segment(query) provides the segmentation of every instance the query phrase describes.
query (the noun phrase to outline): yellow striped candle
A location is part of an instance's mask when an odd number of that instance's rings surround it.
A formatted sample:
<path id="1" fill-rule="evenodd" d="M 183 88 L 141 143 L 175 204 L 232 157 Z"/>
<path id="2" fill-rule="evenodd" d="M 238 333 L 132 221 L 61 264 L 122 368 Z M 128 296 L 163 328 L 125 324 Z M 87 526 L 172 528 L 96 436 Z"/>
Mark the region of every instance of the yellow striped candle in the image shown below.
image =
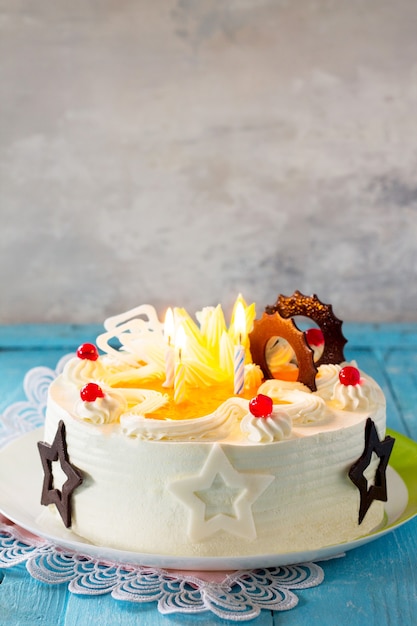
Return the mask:
<path id="1" fill-rule="evenodd" d="M 182 361 L 182 357 L 186 343 L 186 334 L 183 325 L 180 325 L 176 334 L 175 342 L 178 353 L 178 361 L 175 368 L 174 393 L 174 401 L 177 405 L 186 399 L 186 369 L 184 364 Z"/>
<path id="2" fill-rule="evenodd" d="M 162 386 L 166 388 L 171 388 L 174 386 L 175 368 L 175 356 L 173 347 L 168 346 L 165 353 L 165 372 L 166 378 Z"/>
<path id="3" fill-rule="evenodd" d="M 242 393 L 244 389 L 244 375 L 245 355 L 245 351 L 243 346 L 239 345 L 240 346 L 235 346 L 234 353 L 234 394 L 238 395 Z"/>
<path id="4" fill-rule="evenodd" d="M 236 309 L 234 325 L 236 334 L 239 336 L 239 345 L 236 345 L 234 351 L 234 392 L 236 396 L 242 393 L 244 389 L 244 378 L 245 356 L 245 349 L 242 344 L 245 337 L 246 339 L 246 322 L 245 311 L 242 303 L 238 302 Z"/>
<path id="5" fill-rule="evenodd" d="M 174 396 L 174 401 L 177 405 L 182 402 L 186 399 L 186 392 L 185 375 L 186 373 L 184 364 L 182 362 L 178 362 L 175 371 Z"/>
<path id="6" fill-rule="evenodd" d="M 163 387 L 167 388 L 171 388 L 174 386 L 175 368 L 175 353 L 172 344 L 172 340 L 174 336 L 175 328 L 172 308 L 168 308 L 165 318 L 164 329 L 164 334 L 167 344 L 167 348 L 165 354 L 165 371 L 166 379 L 163 384 Z"/>

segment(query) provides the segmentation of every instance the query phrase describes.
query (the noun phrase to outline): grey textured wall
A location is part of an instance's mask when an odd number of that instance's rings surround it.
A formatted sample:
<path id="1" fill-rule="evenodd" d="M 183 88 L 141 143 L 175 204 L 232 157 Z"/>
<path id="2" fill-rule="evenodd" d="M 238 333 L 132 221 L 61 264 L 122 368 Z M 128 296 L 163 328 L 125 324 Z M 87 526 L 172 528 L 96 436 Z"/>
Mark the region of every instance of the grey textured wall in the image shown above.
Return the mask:
<path id="1" fill-rule="evenodd" d="M 273 303 L 278 293 L 316 292 L 347 320 L 417 320 L 417 2 L 413 0 L 227 0 L 75 0 L 60 2 L 33 0 L 0 0 L 0 110 L 1 322 L 57 321 L 91 322 L 149 301 L 161 311 L 169 304 L 186 306 L 192 312 L 204 305 L 222 302 L 227 311 L 238 292 L 262 306 Z"/>

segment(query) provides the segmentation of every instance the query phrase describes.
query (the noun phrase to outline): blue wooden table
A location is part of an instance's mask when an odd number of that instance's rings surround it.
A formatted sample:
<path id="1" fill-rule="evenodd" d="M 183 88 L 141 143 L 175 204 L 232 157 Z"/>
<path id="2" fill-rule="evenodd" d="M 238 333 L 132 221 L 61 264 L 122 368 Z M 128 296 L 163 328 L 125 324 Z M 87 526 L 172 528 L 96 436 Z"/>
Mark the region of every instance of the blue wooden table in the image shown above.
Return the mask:
<path id="1" fill-rule="evenodd" d="M 276 624 L 283 626 L 303 625 L 340 626 L 399 624 L 405 626 L 417 624 L 417 517 L 393 532 L 349 553 L 344 557 L 322 563 L 326 579 L 320 586 L 297 592 L 299 603 L 295 609 L 281 613 L 265 611 L 251 623 L 260 626 Z M 209 613 L 197 616 L 172 615 L 168 617 L 160 615 L 154 603 L 139 605 L 115 600 L 108 596 L 83 597 L 71 594 L 65 585 L 54 586 L 41 583 L 30 577 L 23 564 L 9 569 L 0 570 L 0 625 L 33 626 L 104 626 L 116 624 L 121 626 L 193 623 L 202 625 L 227 623 Z M 344 324 L 344 332 L 349 340 L 346 351 L 348 359 L 356 359 L 361 367 L 379 382 L 387 397 L 388 426 L 417 441 L 417 324 L 400 325 Z M 93 340 L 102 328 L 97 326 L 37 325 L 0 327 L 0 414 L 10 404 L 24 398 L 22 383 L 25 373 L 30 369 L 39 365 L 55 367 L 60 357 L 74 350 L 80 343 Z"/>

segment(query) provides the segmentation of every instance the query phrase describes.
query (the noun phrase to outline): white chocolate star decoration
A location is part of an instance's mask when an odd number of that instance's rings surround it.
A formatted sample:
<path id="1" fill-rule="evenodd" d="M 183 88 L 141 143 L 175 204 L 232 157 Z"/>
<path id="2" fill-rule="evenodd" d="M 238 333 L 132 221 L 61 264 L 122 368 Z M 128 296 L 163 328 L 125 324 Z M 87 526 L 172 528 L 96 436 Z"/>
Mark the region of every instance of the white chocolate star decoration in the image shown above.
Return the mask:
<path id="1" fill-rule="evenodd" d="M 200 541 L 212 535 L 218 531 L 225 531 L 236 536 L 251 540 L 255 539 L 257 535 L 252 510 L 252 505 L 271 483 L 274 479 L 273 475 L 245 473 L 237 471 L 232 465 L 220 445 L 213 445 L 200 474 L 172 482 L 169 486 L 170 492 L 181 501 L 190 510 L 188 533 L 191 541 Z"/>

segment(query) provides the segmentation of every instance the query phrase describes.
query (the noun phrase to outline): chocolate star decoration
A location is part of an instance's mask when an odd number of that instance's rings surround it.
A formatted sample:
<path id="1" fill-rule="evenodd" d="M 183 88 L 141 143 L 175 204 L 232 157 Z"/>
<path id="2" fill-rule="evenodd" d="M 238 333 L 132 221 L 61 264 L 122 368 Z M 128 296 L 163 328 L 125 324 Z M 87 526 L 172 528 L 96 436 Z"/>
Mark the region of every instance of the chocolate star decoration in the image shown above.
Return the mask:
<path id="1" fill-rule="evenodd" d="M 71 497 L 73 492 L 82 482 L 82 476 L 80 471 L 70 463 L 67 450 L 65 426 L 64 422 L 60 420 L 54 440 L 51 445 L 45 442 L 38 442 L 38 447 L 44 472 L 44 477 L 41 500 L 42 505 L 56 504 L 55 505 L 67 529 L 71 526 Z M 54 487 L 54 480 L 52 466 L 52 462 L 59 461 L 62 470 L 67 477 L 67 479 L 60 490 Z"/>
<path id="2" fill-rule="evenodd" d="M 374 500 L 387 501 L 386 470 L 395 439 L 389 436 L 382 441 L 380 441 L 374 422 L 368 417 L 365 428 L 365 447 L 362 455 L 351 467 L 348 474 L 351 480 L 359 490 L 360 494 L 360 505 L 358 522 L 360 525 Z M 372 453 L 375 453 L 380 459 L 375 475 L 374 484 L 368 488 L 368 482 L 364 473 L 371 463 Z"/>

